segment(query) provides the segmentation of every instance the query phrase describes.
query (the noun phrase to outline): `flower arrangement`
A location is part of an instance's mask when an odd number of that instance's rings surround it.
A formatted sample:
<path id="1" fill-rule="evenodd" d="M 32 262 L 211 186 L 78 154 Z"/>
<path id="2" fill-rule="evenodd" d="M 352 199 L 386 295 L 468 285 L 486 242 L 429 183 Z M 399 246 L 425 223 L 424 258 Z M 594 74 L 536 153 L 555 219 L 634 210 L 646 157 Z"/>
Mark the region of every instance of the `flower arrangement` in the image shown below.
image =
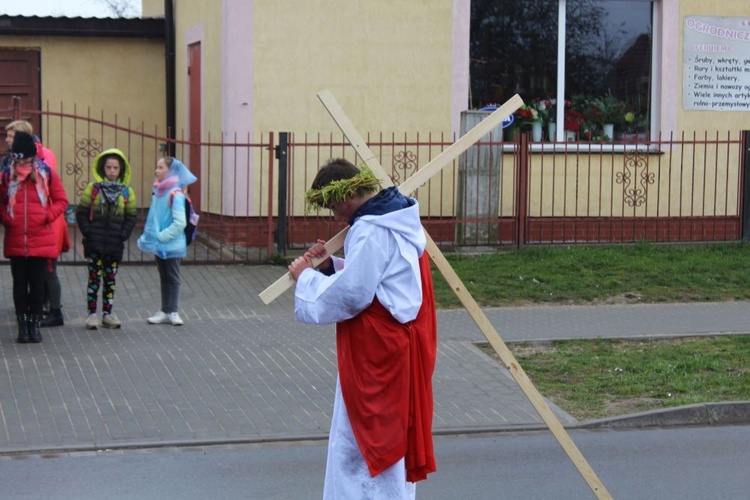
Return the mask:
<path id="1" fill-rule="evenodd" d="M 546 123 L 554 122 L 556 117 L 556 99 L 540 99 L 533 102 L 532 105 L 537 111 L 540 117 L 540 120 Z"/>
<path id="2" fill-rule="evenodd" d="M 624 103 L 610 93 L 608 93 L 601 97 L 592 99 L 591 104 L 592 110 L 597 122 L 601 125 L 606 124 L 620 125 L 621 121 L 626 108 Z"/>
<path id="3" fill-rule="evenodd" d="M 634 133 L 639 132 L 647 128 L 647 120 L 633 110 L 630 110 L 625 113 L 623 117 L 623 121 L 624 131 L 630 133 Z"/>
<path id="4" fill-rule="evenodd" d="M 543 121 L 539 114 L 539 112 L 533 104 L 531 105 L 524 104 L 515 112 L 516 120 L 522 124 L 526 124 L 539 121 Z"/>
<path id="5" fill-rule="evenodd" d="M 564 129 L 577 133 L 580 132 L 585 123 L 585 119 L 584 114 L 579 111 L 575 110 L 571 101 L 566 101 L 565 106 Z"/>

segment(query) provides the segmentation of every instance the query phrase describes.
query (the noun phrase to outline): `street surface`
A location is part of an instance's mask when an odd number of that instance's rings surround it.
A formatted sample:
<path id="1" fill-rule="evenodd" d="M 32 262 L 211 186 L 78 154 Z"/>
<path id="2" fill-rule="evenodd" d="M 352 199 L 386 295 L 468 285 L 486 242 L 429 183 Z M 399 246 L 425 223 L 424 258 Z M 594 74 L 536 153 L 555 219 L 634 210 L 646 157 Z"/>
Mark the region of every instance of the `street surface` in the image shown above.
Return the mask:
<path id="1" fill-rule="evenodd" d="M 208 498 L 235 499 L 275 499 L 304 500 L 320 498 L 325 464 L 325 442 L 287 443 L 154 449 L 125 451 L 3 457 L 0 468 L 2 498 L 10 500 L 31 498 L 93 500 L 149 499 L 202 500 Z M 738 426 L 606 431 L 571 431 L 572 437 L 614 498 L 633 500 L 687 500 L 750 499 L 750 425 Z M 438 471 L 416 488 L 419 499 L 537 499 L 576 500 L 595 497 L 550 433 L 544 431 L 436 437 Z"/>

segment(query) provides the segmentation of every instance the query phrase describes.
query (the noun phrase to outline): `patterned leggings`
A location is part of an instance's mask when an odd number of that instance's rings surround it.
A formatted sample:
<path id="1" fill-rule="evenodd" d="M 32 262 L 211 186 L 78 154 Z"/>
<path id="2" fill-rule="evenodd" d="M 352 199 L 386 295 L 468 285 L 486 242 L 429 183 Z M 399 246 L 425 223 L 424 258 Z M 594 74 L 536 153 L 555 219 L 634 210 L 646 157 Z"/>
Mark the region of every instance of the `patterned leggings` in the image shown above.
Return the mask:
<path id="1" fill-rule="evenodd" d="M 112 309 L 116 283 L 116 277 L 119 261 L 109 256 L 105 256 L 95 253 L 91 253 L 87 263 L 88 273 L 87 300 L 87 307 L 89 315 L 97 312 L 97 298 L 100 285 L 100 281 L 103 281 L 102 300 L 102 306 L 103 314 L 110 314 Z"/>

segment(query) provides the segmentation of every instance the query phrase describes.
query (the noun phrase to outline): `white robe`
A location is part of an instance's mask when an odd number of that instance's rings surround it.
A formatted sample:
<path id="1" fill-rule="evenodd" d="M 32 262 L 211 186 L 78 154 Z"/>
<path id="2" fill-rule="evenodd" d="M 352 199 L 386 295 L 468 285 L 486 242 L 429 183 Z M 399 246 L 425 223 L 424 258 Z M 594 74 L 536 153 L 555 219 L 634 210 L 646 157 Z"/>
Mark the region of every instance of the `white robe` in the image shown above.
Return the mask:
<path id="1" fill-rule="evenodd" d="M 375 477 L 370 476 L 367 465 L 359 449 L 351 427 L 338 380 L 337 381 L 335 400 L 328 445 L 328 455 L 325 478 L 323 500 L 361 499 L 376 500 L 415 500 L 416 483 L 406 482 L 406 471 L 404 458 Z"/>
<path id="2" fill-rule="evenodd" d="M 299 277 L 295 293 L 295 315 L 299 321 L 314 324 L 336 323 L 354 317 L 371 304 L 375 296 L 398 321 L 405 323 L 416 318 L 422 303 L 421 277 L 418 259 L 424 251 L 426 240 L 419 216 L 419 207 L 416 203 L 411 207 L 379 216 L 366 215 L 358 219 L 350 229 L 344 243 L 345 260 L 333 257 L 336 273 L 330 277 L 311 269 L 305 270 Z M 407 483 L 404 458 L 375 477 L 371 477 L 353 434 L 339 384 L 337 380 L 333 414 L 330 432 L 323 500 L 350 499 L 415 499 L 415 483 Z"/>

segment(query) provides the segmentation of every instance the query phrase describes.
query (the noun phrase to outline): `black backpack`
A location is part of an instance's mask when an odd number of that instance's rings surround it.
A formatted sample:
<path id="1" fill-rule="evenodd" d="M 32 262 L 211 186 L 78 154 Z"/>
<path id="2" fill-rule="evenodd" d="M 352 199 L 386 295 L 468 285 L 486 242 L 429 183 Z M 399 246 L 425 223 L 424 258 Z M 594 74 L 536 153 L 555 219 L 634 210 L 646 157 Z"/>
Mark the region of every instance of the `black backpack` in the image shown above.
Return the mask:
<path id="1" fill-rule="evenodd" d="M 186 200 L 185 207 L 186 225 L 184 229 L 184 232 L 186 240 L 186 244 L 189 245 L 197 238 L 197 227 L 200 216 L 195 212 L 193 203 L 189 196 L 179 188 L 170 191 L 169 206 L 171 208 L 174 195 L 179 192 L 183 194 Z"/>

